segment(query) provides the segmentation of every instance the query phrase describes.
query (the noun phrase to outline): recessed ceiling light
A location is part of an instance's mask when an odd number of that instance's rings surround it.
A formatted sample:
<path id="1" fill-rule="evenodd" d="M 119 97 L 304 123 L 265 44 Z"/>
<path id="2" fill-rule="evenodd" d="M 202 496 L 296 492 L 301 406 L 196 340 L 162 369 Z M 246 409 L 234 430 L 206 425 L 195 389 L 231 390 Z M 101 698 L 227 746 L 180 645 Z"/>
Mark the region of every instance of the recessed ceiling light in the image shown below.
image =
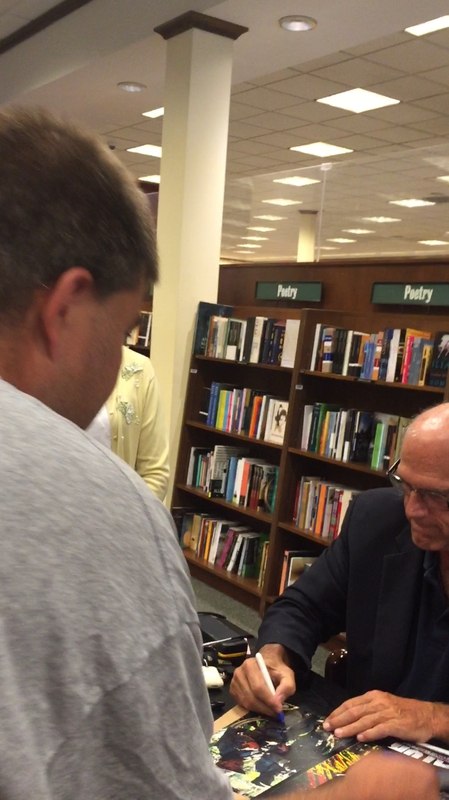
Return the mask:
<path id="1" fill-rule="evenodd" d="M 320 250 L 336 250 L 341 249 L 333 246 L 326 246 L 320 245 Z"/>
<path id="2" fill-rule="evenodd" d="M 262 247 L 261 245 L 247 244 L 243 244 L 239 246 L 242 248 L 248 248 L 252 249 L 256 248 L 260 248 Z"/>
<path id="3" fill-rule="evenodd" d="M 310 144 L 291 147 L 290 150 L 297 151 L 319 157 L 325 157 L 353 152 L 353 150 L 348 148 L 340 147 L 322 142 L 316 142 Z"/>
<path id="4" fill-rule="evenodd" d="M 252 227 L 247 227 L 247 230 L 249 230 L 261 232 L 267 232 L 274 231 L 277 229 L 276 228 L 257 226 L 250 226 Z"/>
<path id="5" fill-rule="evenodd" d="M 317 25 L 317 21 L 310 17 L 302 15 L 288 15 L 290 16 L 285 16 L 279 19 L 279 23 L 282 28 L 289 31 L 300 32 L 308 31 L 314 29 Z"/>
<path id="6" fill-rule="evenodd" d="M 164 107 L 159 108 L 155 109 L 145 112 L 142 112 L 142 115 L 148 117 L 153 118 L 157 118 L 164 115 Z"/>
<path id="7" fill-rule="evenodd" d="M 295 201 L 287 199 L 281 198 L 276 198 L 274 199 L 270 199 L 262 200 L 263 203 L 272 204 L 274 205 L 285 206 L 293 205 L 302 203 L 302 201 Z"/>
<path id="8" fill-rule="evenodd" d="M 155 174 L 155 175 L 142 176 L 138 179 L 141 181 L 155 183 L 160 183 L 160 175 Z"/>
<path id="9" fill-rule="evenodd" d="M 390 204 L 395 204 L 400 206 L 409 208 L 429 206 L 435 205 L 435 203 L 430 201 L 411 198 L 413 199 L 408 199 L 393 201 L 389 201 Z"/>
<path id="10" fill-rule="evenodd" d="M 280 179 L 274 179 L 273 182 L 289 185 L 298 186 L 298 187 L 319 183 L 321 181 L 314 179 L 297 176 L 293 176 Z"/>
<path id="11" fill-rule="evenodd" d="M 445 182 L 449 182 L 449 175 L 445 175 L 447 176 L 441 176 L 437 177 L 437 179 Z"/>
<path id="12" fill-rule="evenodd" d="M 346 232 L 359 235 L 366 234 L 375 233 L 375 231 L 364 229 L 342 229 L 344 233 L 345 232 Z"/>
<path id="13" fill-rule="evenodd" d="M 449 14 L 441 17 L 428 21 L 427 22 L 406 28 L 405 31 L 413 35 L 417 36 L 421 36 L 435 31 L 444 29 L 449 27 Z"/>
<path id="14" fill-rule="evenodd" d="M 329 241 L 339 243 L 351 243 L 357 241 L 353 239 L 343 238 L 328 238 L 327 241 Z"/>
<path id="15" fill-rule="evenodd" d="M 140 92 L 146 89 L 146 85 L 136 82 L 128 81 L 123 82 L 118 82 L 117 86 L 124 91 L 132 93 Z"/>
<path id="16" fill-rule="evenodd" d="M 149 144 L 146 144 L 135 147 L 126 149 L 129 152 L 136 153 L 144 155 L 156 157 L 161 158 L 162 154 L 162 149 L 161 147 Z"/>
<path id="17" fill-rule="evenodd" d="M 317 99 L 317 102 L 329 105 L 356 113 L 361 113 L 383 107 L 399 103 L 399 100 L 366 90 L 359 88 L 350 90 L 326 97 Z"/>
<path id="18" fill-rule="evenodd" d="M 419 242 L 418 243 L 430 246 L 432 246 L 449 245 L 449 242 L 445 241 L 437 240 L 419 240 Z"/>
<path id="19" fill-rule="evenodd" d="M 252 236 L 242 236 L 244 237 L 239 237 L 244 240 L 259 241 L 267 241 L 269 240 L 268 237 Z"/>
<path id="20" fill-rule="evenodd" d="M 275 221 L 287 219 L 287 217 L 278 216 L 272 215 L 256 215 L 255 214 L 254 219 L 261 219 L 271 221 Z"/>
<path id="21" fill-rule="evenodd" d="M 363 217 L 362 219 L 365 221 L 380 223 L 390 223 L 403 221 L 401 219 L 397 218 L 393 218 L 381 216 L 377 217 Z"/>

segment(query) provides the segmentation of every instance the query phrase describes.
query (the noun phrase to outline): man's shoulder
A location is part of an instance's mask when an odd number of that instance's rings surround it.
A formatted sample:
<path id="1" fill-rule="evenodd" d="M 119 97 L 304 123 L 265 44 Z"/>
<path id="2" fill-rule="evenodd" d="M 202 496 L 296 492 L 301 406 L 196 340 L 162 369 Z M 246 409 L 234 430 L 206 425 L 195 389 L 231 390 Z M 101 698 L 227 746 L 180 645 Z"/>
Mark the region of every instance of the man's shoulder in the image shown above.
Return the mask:
<path id="1" fill-rule="evenodd" d="M 365 547 L 369 542 L 378 543 L 385 541 L 391 544 L 396 537 L 407 528 L 408 522 L 405 515 L 403 499 L 393 488 L 367 490 L 359 494 L 353 502 L 348 521 L 347 535 L 352 544 L 360 544 Z"/>

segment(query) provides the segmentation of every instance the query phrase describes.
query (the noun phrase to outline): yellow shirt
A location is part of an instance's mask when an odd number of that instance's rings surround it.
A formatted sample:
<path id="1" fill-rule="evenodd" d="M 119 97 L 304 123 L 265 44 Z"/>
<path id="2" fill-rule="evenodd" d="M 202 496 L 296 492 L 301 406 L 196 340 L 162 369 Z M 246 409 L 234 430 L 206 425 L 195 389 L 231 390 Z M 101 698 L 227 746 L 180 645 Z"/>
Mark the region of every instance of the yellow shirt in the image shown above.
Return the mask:
<path id="1" fill-rule="evenodd" d="M 157 382 L 152 364 L 148 358 L 123 346 L 123 357 L 116 385 L 106 404 L 111 430 L 111 446 L 113 451 L 134 469 L 161 500 L 165 498 L 169 477 L 169 459 L 168 436 L 160 400 Z"/>

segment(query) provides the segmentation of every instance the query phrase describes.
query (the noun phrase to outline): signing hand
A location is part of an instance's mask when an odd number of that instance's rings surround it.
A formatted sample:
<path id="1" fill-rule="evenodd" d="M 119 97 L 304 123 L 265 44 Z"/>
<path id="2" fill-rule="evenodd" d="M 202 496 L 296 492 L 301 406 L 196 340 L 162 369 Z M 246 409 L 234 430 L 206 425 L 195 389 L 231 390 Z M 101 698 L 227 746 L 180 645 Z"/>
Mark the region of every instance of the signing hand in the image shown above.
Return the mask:
<path id="1" fill-rule="evenodd" d="M 260 648 L 276 691 L 275 695 L 272 695 L 266 685 L 255 658 L 248 658 L 240 667 L 235 670 L 230 690 L 240 706 L 269 716 L 273 716 L 281 712 L 285 700 L 294 693 L 296 687 L 293 670 L 289 666 L 287 652 L 283 646 L 272 644 Z"/>
<path id="2" fill-rule="evenodd" d="M 324 729 L 333 731 L 338 738 L 354 736 L 360 741 L 371 741 L 389 736 L 393 736 L 410 741 L 427 741 L 434 736 L 434 719 L 435 707 L 433 703 L 402 698 L 378 690 L 374 690 L 358 697 L 353 698 L 347 701 L 330 714 L 323 725 Z"/>

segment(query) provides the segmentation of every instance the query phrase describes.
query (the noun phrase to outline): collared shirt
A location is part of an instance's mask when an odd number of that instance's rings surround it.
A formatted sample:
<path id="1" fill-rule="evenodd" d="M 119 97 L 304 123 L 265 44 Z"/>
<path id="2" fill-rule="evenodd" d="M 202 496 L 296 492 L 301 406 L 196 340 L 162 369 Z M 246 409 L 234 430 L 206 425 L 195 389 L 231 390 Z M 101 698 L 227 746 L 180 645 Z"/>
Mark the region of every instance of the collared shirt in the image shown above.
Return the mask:
<path id="1" fill-rule="evenodd" d="M 427 701 L 449 703 L 449 604 L 444 592 L 439 573 L 439 553 L 427 551 L 424 558 L 420 608 L 418 618 L 417 633 L 413 658 L 410 670 L 396 691 L 396 695 Z"/>

